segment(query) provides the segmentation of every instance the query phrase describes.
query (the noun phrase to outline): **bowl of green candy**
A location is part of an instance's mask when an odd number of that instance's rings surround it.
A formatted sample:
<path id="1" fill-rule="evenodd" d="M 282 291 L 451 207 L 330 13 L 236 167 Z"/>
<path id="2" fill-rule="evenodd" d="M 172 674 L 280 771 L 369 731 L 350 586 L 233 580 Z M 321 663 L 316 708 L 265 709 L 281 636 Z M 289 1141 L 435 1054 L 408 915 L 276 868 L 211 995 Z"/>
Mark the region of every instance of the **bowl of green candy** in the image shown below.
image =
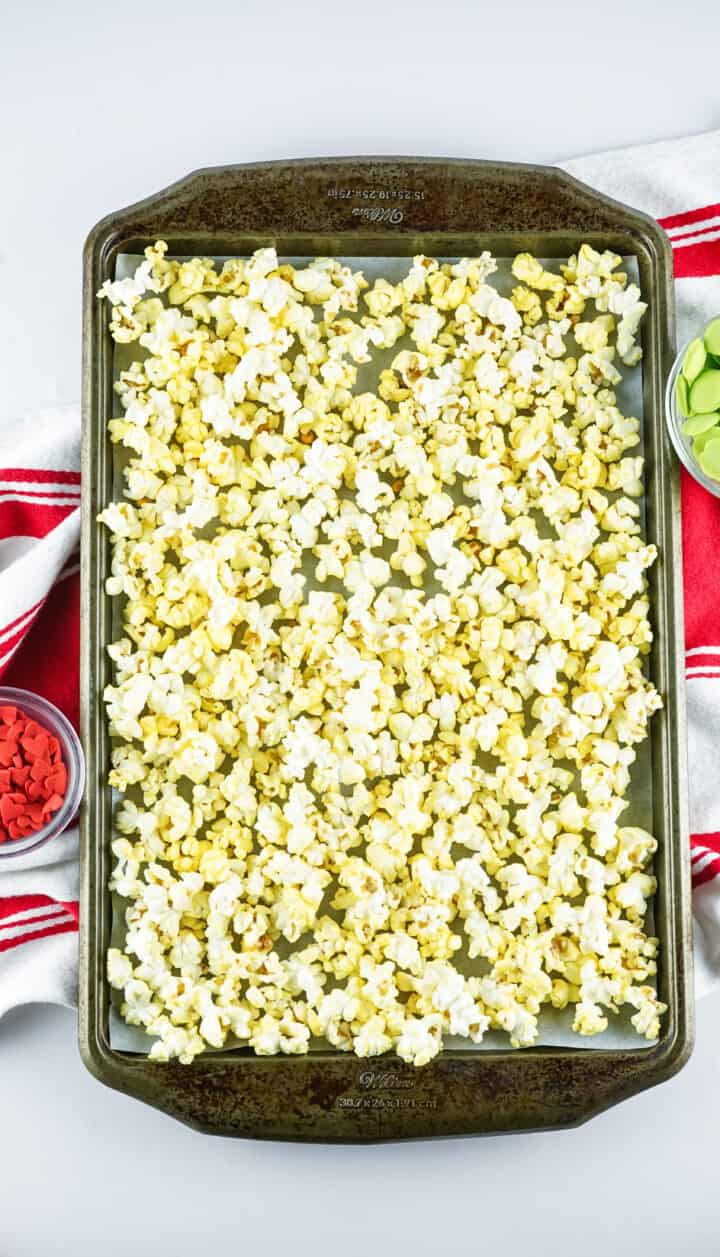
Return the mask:
<path id="1" fill-rule="evenodd" d="M 713 494 L 720 497 L 720 317 L 716 317 L 707 324 L 702 335 L 689 341 L 678 354 L 668 380 L 666 396 L 666 414 L 669 432 L 674 447 L 682 462 L 691 475 Z"/>

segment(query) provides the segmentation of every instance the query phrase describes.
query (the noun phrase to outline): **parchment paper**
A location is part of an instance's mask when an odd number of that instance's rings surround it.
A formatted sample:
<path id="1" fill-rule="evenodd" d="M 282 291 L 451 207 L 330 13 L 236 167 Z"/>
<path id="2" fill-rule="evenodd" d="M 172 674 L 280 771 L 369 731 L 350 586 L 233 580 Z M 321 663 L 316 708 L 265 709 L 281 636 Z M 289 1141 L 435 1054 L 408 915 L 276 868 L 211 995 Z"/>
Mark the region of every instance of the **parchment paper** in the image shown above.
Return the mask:
<path id="1" fill-rule="evenodd" d="M 534 1047 L 566 1047 L 581 1050 L 644 1050 L 654 1045 L 637 1034 L 630 1022 L 634 1009 L 626 1008 L 612 1018 L 607 1030 L 587 1039 L 571 1030 L 574 1008 L 559 1011 L 547 1008 L 539 1016 L 539 1035 Z M 651 745 L 648 737 L 638 748 L 627 796 L 629 805 L 622 815 L 622 823 L 653 830 Z M 640 444 L 632 453 L 644 455 L 642 361 L 635 368 L 622 367 L 623 379 L 615 388 L 619 407 L 624 414 L 633 415 L 640 420 Z M 119 1014 L 121 994 L 113 989 L 109 1028 L 111 1046 L 118 1050 L 145 1055 L 153 1041 L 141 1028 L 126 1025 Z M 411 258 L 339 257 L 340 262 L 364 273 L 371 284 L 380 275 L 394 283 L 404 277 L 411 263 Z M 357 391 L 372 388 L 379 373 L 403 347 L 414 347 L 409 338 L 403 338 L 391 351 L 373 351 L 373 362 L 359 369 Z M 508 1050 L 508 1036 L 498 1031 L 487 1032 L 480 1046 L 460 1037 L 446 1036 L 443 1041 L 447 1048 L 465 1051 Z M 517 282 L 511 274 L 511 257 L 497 258 L 498 268 L 489 280 L 502 295 L 508 295 Z M 137 345 L 114 345 L 114 378 L 143 352 Z M 123 946 L 125 901 L 113 895 L 112 946 Z M 113 445 L 114 456 L 113 497 L 122 498 L 124 485 L 122 470 L 125 460 L 123 448 Z M 132 275 L 143 258 L 139 255 L 122 254 L 117 258 L 116 279 Z M 113 641 L 122 634 L 122 607 L 120 598 L 113 601 L 112 626 Z M 628 256 L 622 260 L 630 282 L 639 283 L 637 260 Z M 645 923 L 646 932 L 653 934 L 653 906 L 650 902 Z M 313 259 L 283 256 L 281 260 L 298 267 Z M 455 963 L 467 973 L 473 972 L 473 962 L 466 958 L 464 965 L 456 954 Z M 551 270 L 568 259 L 539 259 Z M 328 1050 L 323 1041 L 311 1041 L 310 1047 Z M 640 524 L 645 535 L 644 500 Z M 116 400 L 114 414 L 122 414 L 121 406 Z M 121 798 L 113 791 L 114 808 Z M 226 257 L 215 257 L 215 261 L 221 265 Z M 443 257 L 442 262 L 458 260 Z M 224 1051 L 234 1046 L 229 1042 Z"/>

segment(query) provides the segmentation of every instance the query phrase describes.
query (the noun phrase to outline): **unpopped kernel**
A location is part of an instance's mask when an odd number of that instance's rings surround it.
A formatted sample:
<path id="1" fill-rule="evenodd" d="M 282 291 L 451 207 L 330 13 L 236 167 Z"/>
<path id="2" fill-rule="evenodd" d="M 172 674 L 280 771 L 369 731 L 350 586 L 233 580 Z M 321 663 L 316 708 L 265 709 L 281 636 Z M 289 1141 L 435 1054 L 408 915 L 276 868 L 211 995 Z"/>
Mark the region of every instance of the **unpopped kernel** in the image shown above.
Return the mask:
<path id="1" fill-rule="evenodd" d="M 126 902 L 124 947 L 108 952 L 108 979 L 122 994 L 122 1015 L 155 1037 L 151 1057 L 188 1062 L 208 1047 L 247 1043 L 258 1053 L 305 1053 L 314 1038 L 363 1057 L 391 1050 L 418 1066 L 434 1058 L 447 1034 L 480 1043 L 488 1027 L 504 1031 L 515 1048 L 535 1042 L 542 1008 L 572 1008 L 577 1033 L 594 1036 L 625 1005 L 639 1034 L 657 1038 L 662 1011 L 654 987 L 657 941 L 644 930 L 655 838 L 622 822 L 632 762 L 661 699 L 642 671 L 651 641 L 646 574 L 657 552 L 641 538 L 639 424 L 616 405 L 621 364 L 638 362 L 636 332 L 645 306 L 614 255 L 585 246 L 556 272 L 524 253 L 512 263 L 517 286 L 505 297 L 490 282 L 497 265 L 488 253 L 451 264 L 416 256 L 401 282 L 374 281 L 328 257 L 298 268 L 280 262 L 270 247 L 218 267 L 209 259 L 169 260 L 162 241 L 149 249 L 134 278 L 104 284 L 114 339 L 139 351 L 116 385 L 124 413 L 110 422 L 110 439 L 124 447 L 126 493 L 99 516 L 113 537 L 108 593 L 122 598 L 124 633 L 109 649 L 115 673 L 104 695 L 114 745 L 109 783 L 125 796 L 117 811 L 112 890 Z M 375 391 L 357 391 L 358 368 L 387 352 Z"/>

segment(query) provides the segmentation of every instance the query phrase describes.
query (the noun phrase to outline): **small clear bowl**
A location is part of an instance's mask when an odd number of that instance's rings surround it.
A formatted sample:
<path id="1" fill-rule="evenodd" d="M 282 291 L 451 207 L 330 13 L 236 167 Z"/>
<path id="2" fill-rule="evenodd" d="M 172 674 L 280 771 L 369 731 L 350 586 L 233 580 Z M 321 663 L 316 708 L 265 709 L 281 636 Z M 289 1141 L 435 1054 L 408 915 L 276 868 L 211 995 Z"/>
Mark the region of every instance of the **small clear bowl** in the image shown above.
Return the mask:
<path id="1" fill-rule="evenodd" d="M 85 763 L 82 747 L 76 731 L 64 715 L 52 703 L 40 696 L 26 690 L 0 686 L 0 706 L 10 705 L 18 708 L 24 715 L 36 720 L 48 729 L 58 739 L 67 773 L 67 787 L 62 805 L 43 828 L 20 839 L 9 839 L 0 845 L 0 860 L 15 857 L 38 849 L 65 830 L 76 814 L 83 792 L 85 776 Z"/>
<path id="2" fill-rule="evenodd" d="M 693 452 L 692 439 L 683 433 L 682 426 L 685 419 L 680 410 L 676 394 L 676 382 L 681 372 L 685 354 L 691 341 L 688 340 L 678 354 L 668 377 L 665 401 L 665 415 L 669 436 L 677 454 L 689 474 L 709 492 L 716 497 L 720 497 L 720 480 L 711 479 L 700 467 Z"/>

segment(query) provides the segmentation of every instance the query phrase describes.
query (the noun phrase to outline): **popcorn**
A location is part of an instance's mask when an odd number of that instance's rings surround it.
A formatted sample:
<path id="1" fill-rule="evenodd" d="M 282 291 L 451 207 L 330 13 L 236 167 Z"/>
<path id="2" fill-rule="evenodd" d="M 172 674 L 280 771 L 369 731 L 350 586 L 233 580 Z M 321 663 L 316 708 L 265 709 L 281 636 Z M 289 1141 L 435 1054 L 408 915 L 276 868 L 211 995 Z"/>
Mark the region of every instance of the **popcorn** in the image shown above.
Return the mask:
<path id="1" fill-rule="evenodd" d="M 441 1024 L 439 1016 L 429 1015 L 421 1018 L 411 1018 L 404 1021 L 401 1033 L 395 1045 L 396 1051 L 401 1060 L 419 1067 L 425 1065 L 437 1055 L 441 1046 Z"/>
<path id="2" fill-rule="evenodd" d="M 109 784 L 126 795 L 116 812 L 111 890 L 124 901 L 124 944 L 107 952 L 108 978 L 127 1021 L 154 1036 L 151 1058 L 189 1063 L 202 1051 L 248 1044 L 257 1054 L 305 1053 L 317 1039 L 363 1058 L 391 1051 L 419 1067 L 436 1057 L 447 1034 L 480 1043 L 490 1027 L 519 1049 L 536 1043 L 544 1009 L 571 1007 L 578 1035 L 602 1034 L 612 1014 L 629 1005 L 637 1033 L 656 1039 L 663 1009 L 651 984 L 658 942 L 644 934 L 656 841 L 647 831 L 619 824 L 636 748 L 661 700 L 641 669 L 651 640 L 646 576 L 657 554 L 640 536 L 638 422 L 616 407 L 617 362 L 633 364 L 644 305 L 614 256 L 583 246 L 566 266 L 546 268 L 527 253 L 512 262 L 519 285 L 507 299 L 488 282 L 496 267 L 489 254 L 450 263 L 416 257 L 402 282 L 374 282 L 329 257 L 295 269 L 266 248 L 217 268 L 210 259 L 169 260 L 162 242 L 150 249 L 135 276 L 103 285 L 115 341 L 138 345 L 137 359 L 117 380 L 122 415 L 110 422 L 110 439 L 124 447 L 126 496 L 101 512 L 113 546 L 107 594 L 123 597 L 123 635 L 109 649 L 114 675 L 104 694 L 113 746 Z M 358 366 L 393 348 L 374 392 L 357 392 Z"/>

